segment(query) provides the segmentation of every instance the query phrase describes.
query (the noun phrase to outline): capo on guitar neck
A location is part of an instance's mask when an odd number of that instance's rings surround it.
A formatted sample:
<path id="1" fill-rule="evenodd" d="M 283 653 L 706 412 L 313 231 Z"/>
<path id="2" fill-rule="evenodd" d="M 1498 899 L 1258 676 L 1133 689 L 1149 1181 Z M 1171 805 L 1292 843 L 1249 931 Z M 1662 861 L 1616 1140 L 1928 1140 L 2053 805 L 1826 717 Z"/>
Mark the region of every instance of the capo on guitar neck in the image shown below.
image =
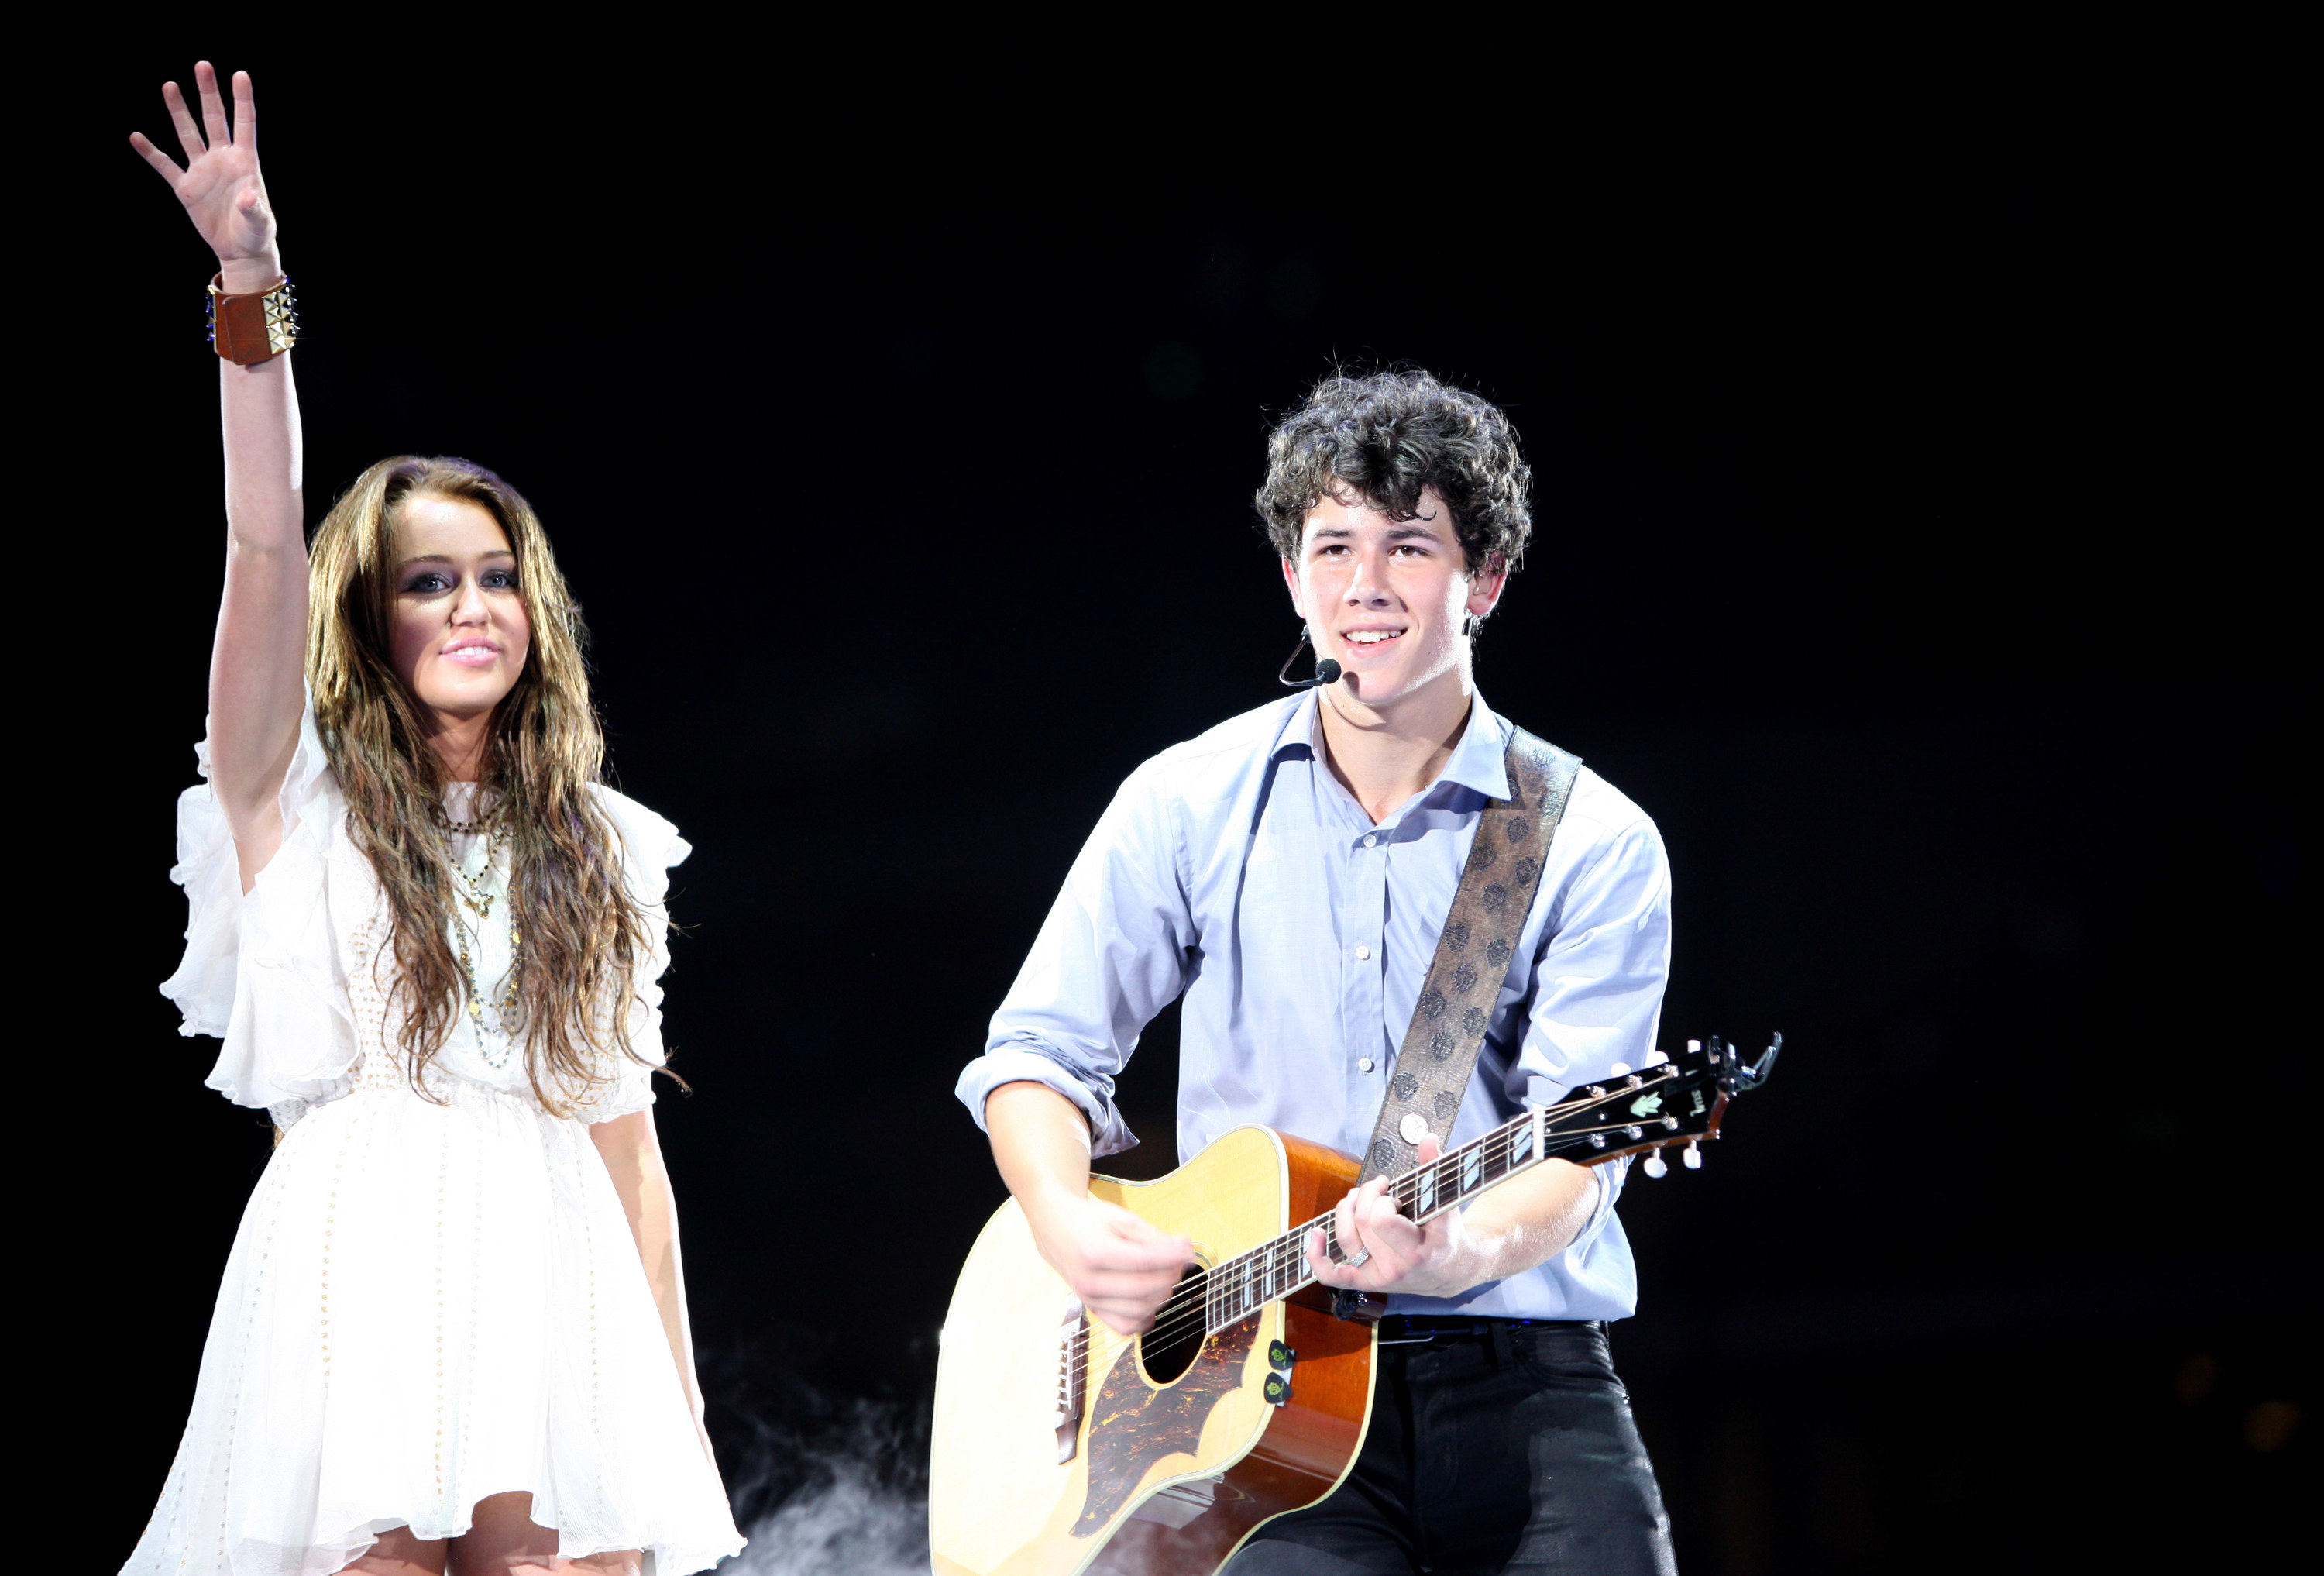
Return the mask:
<path id="1" fill-rule="evenodd" d="M 1738 1049 L 1714 1036 L 1709 1043 L 1710 1053 L 1718 1068 L 1716 1077 L 1722 1090 L 1730 1095 L 1756 1089 L 1768 1080 L 1783 1046 L 1783 1035 L 1777 1031 L 1772 1035 L 1770 1043 L 1757 1062 L 1747 1066 L 1741 1063 Z"/>

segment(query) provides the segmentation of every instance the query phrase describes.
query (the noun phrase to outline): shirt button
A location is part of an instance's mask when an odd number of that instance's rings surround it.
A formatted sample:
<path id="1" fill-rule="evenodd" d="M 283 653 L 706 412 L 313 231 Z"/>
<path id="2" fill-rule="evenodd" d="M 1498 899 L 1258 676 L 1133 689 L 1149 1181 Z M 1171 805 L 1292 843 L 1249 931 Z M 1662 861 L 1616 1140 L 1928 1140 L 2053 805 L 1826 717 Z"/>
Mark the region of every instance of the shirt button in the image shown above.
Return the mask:
<path id="1" fill-rule="evenodd" d="M 1371 1057 L 1360 1057 L 1357 1063 L 1360 1072 L 1368 1074 L 1374 1070 L 1374 1062 Z"/>
<path id="2" fill-rule="evenodd" d="M 1371 848 L 1377 846 L 1378 839 L 1376 834 L 1367 834 L 1363 841 L 1363 847 Z"/>
<path id="3" fill-rule="evenodd" d="M 1359 945 L 1355 949 L 1355 955 L 1360 960 L 1367 960 L 1371 954 L 1371 950 L 1368 945 Z"/>

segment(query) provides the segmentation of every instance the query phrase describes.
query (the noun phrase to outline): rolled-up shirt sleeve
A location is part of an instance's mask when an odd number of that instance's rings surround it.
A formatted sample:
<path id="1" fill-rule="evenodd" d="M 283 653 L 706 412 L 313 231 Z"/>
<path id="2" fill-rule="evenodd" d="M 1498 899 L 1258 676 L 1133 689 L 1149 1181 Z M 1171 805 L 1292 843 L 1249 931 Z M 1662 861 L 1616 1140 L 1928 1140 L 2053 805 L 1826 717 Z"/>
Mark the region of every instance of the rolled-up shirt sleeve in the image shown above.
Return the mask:
<path id="1" fill-rule="evenodd" d="M 1671 957 L 1671 898 L 1667 855 L 1653 821 L 1641 817 L 1591 851 L 1552 899 L 1555 905 L 1535 969 L 1533 998 L 1520 1055 L 1510 1065 L 1509 1097 L 1535 1105 L 1554 1105 L 1577 1085 L 1609 1079 L 1646 1065 L 1653 1055 Z M 1577 1266 L 1605 1226 L 1621 1194 L 1628 1166 L 1627 1157 L 1591 1167 L 1599 1186 L 1591 1217 L 1563 1253 Z"/>
<path id="2" fill-rule="evenodd" d="M 1182 846 L 1159 779 L 1158 763 L 1148 763 L 1124 784 L 1083 848 L 1011 988 L 993 1018 L 984 1054 L 966 1065 L 954 1092 L 982 1129 L 986 1100 L 1000 1084 L 1020 1080 L 1042 1083 L 1081 1109 L 1091 1126 L 1093 1156 L 1119 1153 L 1138 1144 L 1113 1101 L 1116 1079 L 1132 1055 L 1142 1030 L 1184 989 L 1188 949 L 1196 944 Z"/>
<path id="3" fill-rule="evenodd" d="M 1508 1092 L 1511 1099 L 1542 1106 L 1557 1102 L 1573 1087 L 1645 1065 L 1653 1053 L 1672 953 L 1668 859 L 1654 823 L 1642 817 L 1591 849 L 1549 898 L 1553 907 L 1535 964 L 1531 1001 L 1519 1055 L 1510 1064 Z"/>

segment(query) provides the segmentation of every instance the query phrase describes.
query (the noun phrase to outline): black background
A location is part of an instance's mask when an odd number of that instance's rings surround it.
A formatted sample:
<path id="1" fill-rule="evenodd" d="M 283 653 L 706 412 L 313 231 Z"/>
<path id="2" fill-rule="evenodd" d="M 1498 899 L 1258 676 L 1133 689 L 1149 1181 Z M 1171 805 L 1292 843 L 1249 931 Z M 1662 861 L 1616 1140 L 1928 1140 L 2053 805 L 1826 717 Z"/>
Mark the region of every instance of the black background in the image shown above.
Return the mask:
<path id="1" fill-rule="evenodd" d="M 1267 423 L 1334 362 L 1418 364 L 1505 403 L 1536 469 L 1537 545 L 1479 651 L 1492 705 L 1583 756 L 1658 818 L 1674 862 L 1677 945 L 1663 1036 L 1788 1037 L 1780 1078 L 1738 1110 L 1704 1171 L 1628 1189 L 1643 1306 L 1613 1337 L 1670 1498 L 1683 1568 L 1714 1573 L 2230 1564 L 2279 1535 L 2316 1476 L 2312 1185 L 2294 1162 L 2318 1089 L 2292 1005 L 2313 941 L 2312 808 L 2295 741 L 2314 502 L 2289 484 L 2311 379 L 2290 373 L 2293 211 L 2270 152 L 2290 130 L 2250 43 L 2220 57 L 2080 39 L 1939 51 L 1825 38 L 1779 78 L 1724 70 L 1720 41 L 1550 51 L 1539 71 L 1476 74 L 1493 41 L 1411 42 L 1395 86 L 1286 59 L 1233 83 L 1119 41 L 1086 69 L 946 60 L 952 41 L 778 52 L 672 28 L 587 58 L 448 34 L 291 49 L 237 34 L 87 41 L 36 121 L 60 187 L 17 191 L 57 249 L 18 282 L 42 438 L 22 565 L 60 659 L 21 705 L 43 1083 L 30 1159 L 67 1464 L 92 1571 L 126 1553 L 170 1461 L 237 1212 L 269 1149 L 263 1121 L 201 1089 L 208 1056 L 150 988 L 173 967 L 184 907 L 169 882 L 171 796 L 190 779 L 221 552 L 214 381 L 198 327 L 206 253 L 124 134 L 165 130 L 154 88 L 203 49 L 259 73 L 268 177 L 303 307 L 309 513 L 381 455 L 453 451 L 499 468 L 542 511 L 586 611 L 617 782 L 687 833 L 668 1036 L 695 1093 L 662 1099 L 713 1426 L 746 1521 L 846 1478 L 908 1504 L 952 1272 L 1001 1189 L 950 1087 L 1112 785 L 1149 753 L 1269 697 L 1296 628 L 1249 505 Z M 1170 1166 L 1176 1014 L 1157 1022 L 1122 1091 L 1145 1175 Z"/>

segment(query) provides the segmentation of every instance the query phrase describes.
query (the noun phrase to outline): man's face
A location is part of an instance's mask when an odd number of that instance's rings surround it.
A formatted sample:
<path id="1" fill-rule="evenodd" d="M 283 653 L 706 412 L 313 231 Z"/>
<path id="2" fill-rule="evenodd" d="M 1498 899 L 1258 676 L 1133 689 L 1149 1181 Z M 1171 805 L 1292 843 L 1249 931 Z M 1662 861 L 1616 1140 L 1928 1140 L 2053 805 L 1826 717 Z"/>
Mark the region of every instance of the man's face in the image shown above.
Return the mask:
<path id="1" fill-rule="evenodd" d="M 1346 693 L 1375 711 L 1386 707 L 1461 668 L 1466 650 L 1463 618 L 1490 612 L 1505 578 L 1496 561 L 1473 576 L 1467 570 L 1449 509 L 1434 489 L 1425 489 L 1416 519 L 1394 521 L 1352 493 L 1319 501 L 1305 521 L 1298 561 L 1283 563 L 1286 581 L 1320 659 L 1328 657 L 1341 663 Z"/>

